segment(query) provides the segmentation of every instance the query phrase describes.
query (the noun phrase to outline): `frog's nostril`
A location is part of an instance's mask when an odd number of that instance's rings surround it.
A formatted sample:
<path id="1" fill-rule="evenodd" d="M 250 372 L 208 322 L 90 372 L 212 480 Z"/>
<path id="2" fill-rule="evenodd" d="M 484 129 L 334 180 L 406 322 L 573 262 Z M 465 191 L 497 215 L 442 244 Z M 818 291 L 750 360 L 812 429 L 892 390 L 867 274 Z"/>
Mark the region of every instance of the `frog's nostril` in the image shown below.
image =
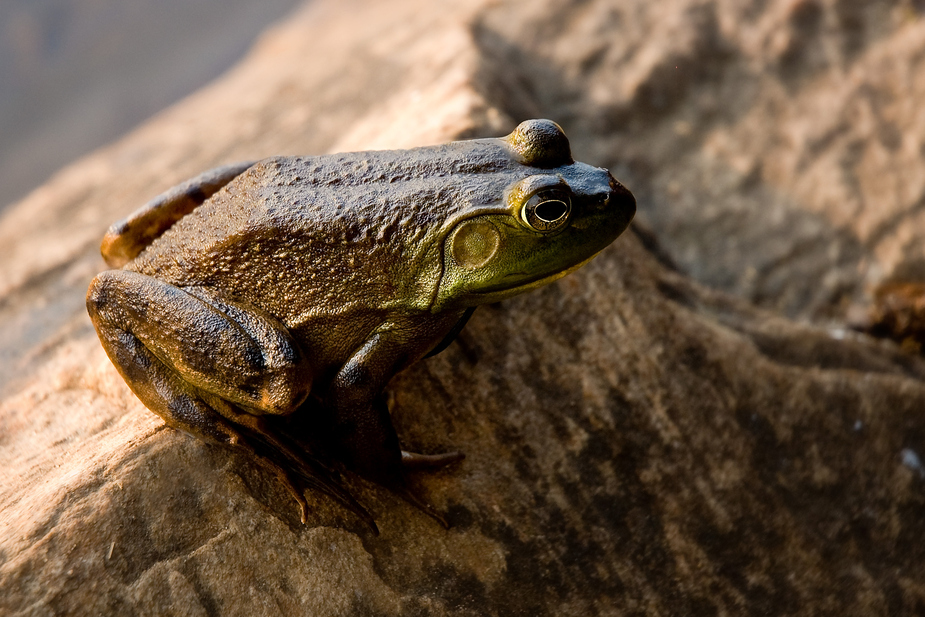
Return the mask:
<path id="1" fill-rule="evenodd" d="M 621 184 L 614 182 L 612 185 L 612 189 L 608 197 L 604 203 L 607 208 L 618 210 L 629 222 L 634 217 L 636 210 L 636 200 L 632 193 Z"/>

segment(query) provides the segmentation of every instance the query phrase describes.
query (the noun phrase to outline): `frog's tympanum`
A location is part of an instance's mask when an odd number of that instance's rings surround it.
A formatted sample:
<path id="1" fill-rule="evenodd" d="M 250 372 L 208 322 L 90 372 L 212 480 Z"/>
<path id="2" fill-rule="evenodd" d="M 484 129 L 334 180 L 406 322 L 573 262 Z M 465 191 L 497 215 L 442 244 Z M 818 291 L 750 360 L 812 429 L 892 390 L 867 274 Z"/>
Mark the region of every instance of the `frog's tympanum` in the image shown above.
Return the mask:
<path id="1" fill-rule="evenodd" d="M 278 157 L 215 169 L 172 189 L 108 230 L 101 249 L 110 270 L 99 273 L 88 288 L 87 307 L 106 353 L 138 398 L 169 425 L 210 442 L 233 445 L 258 458 L 280 477 L 305 513 L 304 489 L 318 487 L 374 525 L 323 460 L 339 459 L 346 467 L 397 492 L 440 520 L 439 515 L 407 490 L 407 468 L 444 465 L 462 458 L 459 453 L 425 455 L 402 452 L 382 391 L 397 372 L 442 350 L 455 338 L 477 305 L 495 302 L 554 281 L 586 263 L 624 231 L 635 213 L 635 198 L 607 170 L 574 161 L 564 132 L 550 120 L 534 120 L 521 123 L 510 135 L 407 150 L 365 152 L 306 157 Z M 307 412 L 327 417 L 329 458 L 311 456 L 278 427 L 278 417 Z"/>

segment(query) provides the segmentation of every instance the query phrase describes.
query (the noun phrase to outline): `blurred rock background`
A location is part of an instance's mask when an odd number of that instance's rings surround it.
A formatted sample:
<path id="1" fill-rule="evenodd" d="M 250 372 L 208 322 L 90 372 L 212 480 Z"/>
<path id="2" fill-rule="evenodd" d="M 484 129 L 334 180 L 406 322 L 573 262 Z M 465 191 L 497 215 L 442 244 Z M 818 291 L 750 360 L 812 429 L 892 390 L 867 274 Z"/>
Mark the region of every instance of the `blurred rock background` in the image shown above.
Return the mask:
<path id="1" fill-rule="evenodd" d="M 873 290 L 888 281 L 922 280 L 925 275 L 925 112 L 920 102 L 925 99 L 925 4 L 911 0 L 793 0 L 766 2 L 676 0 L 669 2 L 591 2 L 561 7 L 557 20 L 548 18 L 546 5 L 524 20 L 522 7 L 492 12 L 478 28 L 486 72 L 513 64 L 521 68 L 522 82 L 494 82 L 515 115 L 551 113 L 571 129 L 582 148 L 592 149 L 620 173 L 641 197 L 641 220 L 651 227 L 667 254 L 685 271 L 710 286 L 732 292 L 793 318 L 833 323 L 850 320 L 852 310 L 868 305 Z"/>
<path id="2" fill-rule="evenodd" d="M 297 0 L 227 0 L 4 0 L 0 5 L 0 211 L 36 187 L 57 169 L 79 156 L 114 139 L 164 107 L 203 86 L 237 61 L 266 27 L 283 16 L 297 4 Z"/>

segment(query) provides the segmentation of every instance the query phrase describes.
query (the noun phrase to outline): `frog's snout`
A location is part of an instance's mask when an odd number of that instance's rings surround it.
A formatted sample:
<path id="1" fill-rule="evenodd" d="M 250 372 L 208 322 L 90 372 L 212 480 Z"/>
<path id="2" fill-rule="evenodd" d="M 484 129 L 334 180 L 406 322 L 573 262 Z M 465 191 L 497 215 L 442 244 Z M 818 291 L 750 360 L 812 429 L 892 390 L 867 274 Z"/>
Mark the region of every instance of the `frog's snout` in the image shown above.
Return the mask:
<path id="1" fill-rule="evenodd" d="M 621 221 L 624 228 L 632 221 L 636 211 L 636 201 L 634 195 L 608 172 L 609 180 L 610 192 L 606 201 L 607 208 L 616 214 Z"/>

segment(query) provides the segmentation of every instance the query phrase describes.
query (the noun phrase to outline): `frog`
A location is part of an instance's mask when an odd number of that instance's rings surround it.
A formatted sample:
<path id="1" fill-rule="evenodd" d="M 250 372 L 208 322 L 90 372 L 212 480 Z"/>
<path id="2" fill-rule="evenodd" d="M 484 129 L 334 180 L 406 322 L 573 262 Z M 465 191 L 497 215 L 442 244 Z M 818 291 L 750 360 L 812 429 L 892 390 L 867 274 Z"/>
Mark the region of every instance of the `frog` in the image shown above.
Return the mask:
<path id="1" fill-rule="evenodd" d="M 374 519 L 341 483 L 337 465 L 394 491 L 446 526 L 446 518 L 408 488 L 412 469 L 445 467 L 464 458 L 461 452 L 423 454 L 403 450 L 391 418 L 385 389 L 398 372 L 449 347 L 476 309 L 549 284 L 588 263 L 627 229 L 636 212 L 635 196 L 606 169 L 575 161 L 564 130 L 552 120 L 525 120 L 505 137 L 464 140 L 417 148 L 303 156 L 278 156 L 215 168 L 169 190 L 108 229 L 100 248 L 109 269 L 99 273 L 88 286 L 87 309 L 105 352 L 136 397 L 168 425 L 207 442 L 229 446 L 269 467 L 298 504 L 303 524 L 309 512 L 304 492 L 313 487 L 331 496 L 376 528 Z M 318 440 L 331 446 L 323 457 L 305 451 L 276 421 L 299 414 L 317 414 L 325 419 Z"/>

